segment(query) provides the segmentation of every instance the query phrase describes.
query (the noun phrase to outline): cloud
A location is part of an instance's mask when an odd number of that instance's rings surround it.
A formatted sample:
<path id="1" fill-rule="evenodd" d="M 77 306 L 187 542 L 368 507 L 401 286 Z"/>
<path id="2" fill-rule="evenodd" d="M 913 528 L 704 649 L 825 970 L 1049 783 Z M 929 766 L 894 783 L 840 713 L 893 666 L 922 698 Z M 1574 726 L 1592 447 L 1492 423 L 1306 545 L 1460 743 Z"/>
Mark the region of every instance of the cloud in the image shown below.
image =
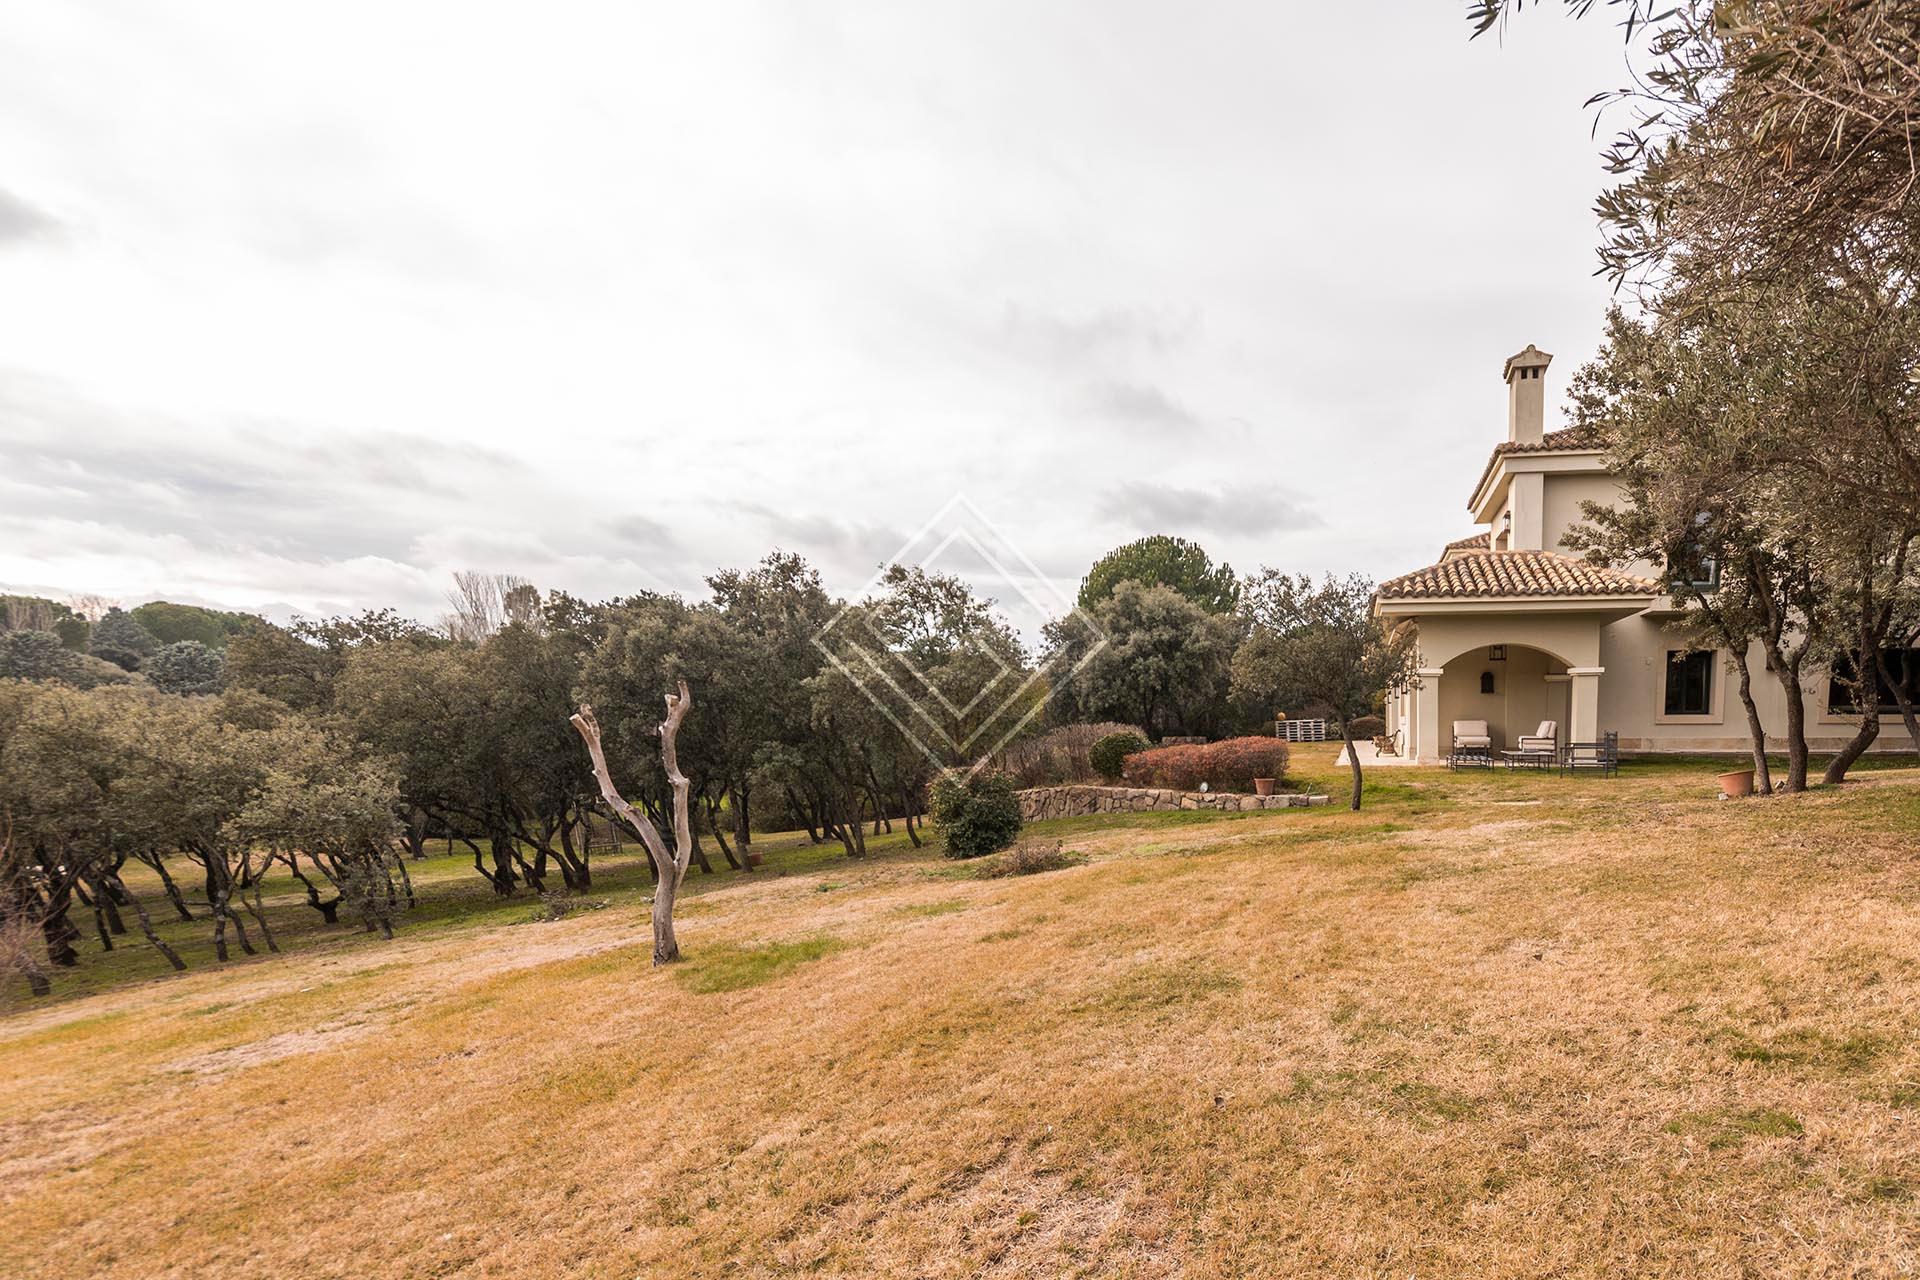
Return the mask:
<path id="1" fill-rule="evenodd" d="M 1194 412 L 1156 386 L 1128 381 L 1105 381 L 1090 388 L 1084 399 L 1084 410 L 1089 416 L 1127 428 L 1151 431 L 1192 430 L 1201 426 L 1201 421 Z"/>
<path id="2" fill-rule="evenodd" d="M 1248 486 L 1209 491 L 1148 482 L 1127 482 L 1104 492 L 1097 503 L 1099 514 L 1114 522 L 1148 531 L 1203 532 L 1236 535 L 1268 534 L 1319 528 L 1325 523 L 1319 515 L 1295 497 L 1284 492 Z"/>
<path id="3" fill-rule="evenodd" d="M 338 611 L 341 602 L 391 604 L 430 618 L 448 573 L 461 567 L 514 572 L 547 586 L 611 595 L 694 585 L 700 576 L 666 552 L 674 546 L 668 526 L 648 517 L 613 517 L 552 484 L 521 459 L 463 442 L 441 442 L 396 432 L 348 432 L 242 420 L 182 421 L 107 407 L 50 380 L 0 374 L 0 581 L 66 583 L 62 591 L 100 590 L 134 599 L 186 595 L 250 606 L 302 591 L 304 612 Z"/>
<path id="4" fill-rule="evenodd" d="M 45 212 L 4 188 L 0 188 L 0 246 L 40 239 L 53 239 L 63 231 L 63 224 Z"/>
<path id="5" fill-rule="evenodd" d="M 643 514 L 630 514 L 613 519 L 608 524 L 608 530 L 615 539 L 624 546 L 640 552 L 658 552 L 679 549 L 679 540 L 671 526 Z"/>
<path id="6" fill-rule="evenodd" d="M 1187 344 L 1200 328 L 1196 313 L 1141 307 L 1110 306 L 1071 316 L 1009 301 L 1003 315 L 1002 332 L 1014 350 L 1046 365 L 1073 366 L 1102 358 L 1127 357 L 1141 353 L 1163 354 Z"/>
<path id="7" fill-rule="evenodd" d="M 780 546 L 804 553 L 833 567 L 866 575 L 892 561 L 909 542 L 909 535 L 889 526 L 838 520 L 827 516 L 783 511 L 760 504 L 741 503 L 737 509 L 759 518 Z"/>

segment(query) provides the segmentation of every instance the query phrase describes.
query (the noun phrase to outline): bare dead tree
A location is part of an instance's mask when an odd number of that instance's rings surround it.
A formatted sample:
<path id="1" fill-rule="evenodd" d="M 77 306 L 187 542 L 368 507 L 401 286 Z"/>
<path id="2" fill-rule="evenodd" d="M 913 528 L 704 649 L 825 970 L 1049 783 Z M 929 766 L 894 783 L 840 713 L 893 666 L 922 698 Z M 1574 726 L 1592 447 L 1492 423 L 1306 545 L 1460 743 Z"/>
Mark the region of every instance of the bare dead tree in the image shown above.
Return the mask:
<path id="1" fill-rule="evenodd" d="M 90 622 L 97 622 L 112 609 L 118 607 L 121 602 L 117 599 L 94 593 L 84 593 L 70 596 L 68 603 L 74 613 Z"/>
<path id="2" fill-rule="evenodd" d="M 521 620 L 530 613 L 537 614 L 538 595 L 530 582 L 515 575 L 464 570 L 453 573 L 454 584 L 445 595 L 453 610 L 444 616 L 443 625 L 449 637 L 457 641 L 478 643 L 511 621 Z M 527 601 L 530 594 L 535 605 L 530 610 Z"/>
<path id="3" fill-rule="evenodd" d="M 614 812 L 641 838 L 659 871 L 651 912 L 653 939 L 652 963 L 658 967 L 681 958 L 672 920 L 677 893 L 688 868 L 693 849 L 689 809 L 690 780 L 680 769 L 677 756 L 677 732 L 693 702 L 687 682 L 680 680 L 677 693 L 665 696 L 667 715 L 658 728 L 663 769 L 672 788 L 675 847 L 670 855 L 655 824 L 622 797 L 610 774 L 603 751 L 600 731 L 591 706 L 583 703 L 570 720 L 587 746 L 601 795 Z"/>

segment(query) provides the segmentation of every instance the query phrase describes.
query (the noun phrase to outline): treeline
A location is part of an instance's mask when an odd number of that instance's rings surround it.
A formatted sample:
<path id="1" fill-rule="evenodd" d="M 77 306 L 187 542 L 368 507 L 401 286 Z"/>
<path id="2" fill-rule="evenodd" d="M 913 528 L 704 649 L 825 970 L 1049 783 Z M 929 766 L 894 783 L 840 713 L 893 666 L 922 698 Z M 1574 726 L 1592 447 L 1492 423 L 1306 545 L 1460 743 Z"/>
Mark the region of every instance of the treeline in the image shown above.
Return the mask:
<path id="1" fill-rule="evenodd" d="M 416 896 L 407 869 L 433 839 L 463 849 L 495 895 L 590 890 L 599 790 L 569 717 L 582 701 L 594 706 L 618 789 L 662 828 L 672 825 L 657 741 L 663 694 L 684 679 L 696 696 L 677 745 L 695 809 L 696 870 L 751 869 L 754 831 L 799 830 L 860 857 L 872 832 L 899 826 L 917 847 L 930 785 L 945 766 L 966 763 L 1070 720 L 1117 719 L 1161 733 L 1217 735 L 1268 722 L 1267 691 L 1234 668 L 1256 626 L 1230 570 L 1176 539 L 1149 539 L 1114 552 L 1132 574 L 1083 592 L 1084 618 L 1056 625 L 1041 652 L 1030 652 L 988 602 L 958 579 L 895 566 L 869 600 L 836 600 L 801 557 L 776 552 L 751 569 L 713 574 L 701 601 L 650 592 L 594 603 L 501 575 L 461 574 L 442 624 L 432 628 L 388 610 L 287 626 L 171 605 L 102 611 L 83 636 L 51 602 L 21 605 L 0 643 L 10 663 L 0 681 L 0 814 L 8 828 L 0 891 L 15 942 L 32 933 L 45 966 L 74 965 L 89 930 L 104 948 L 135 927 L 178 968 L 181 961 L 153 929 L 148 908 L 207 923 L 217 955 L 276 949 L 265 886 L 295 887 L 321 920 L 389 932 Z M 174 682 L 160 658 L 182 644 L 217 656 L 203 681 Z M 145 904 L 124 878 L 143 866 L 164 889 L 164 903 Z M 80 665 L 35 664 L 49 643 Z M 15 961 L 41 987 L 43 965 Z"/>

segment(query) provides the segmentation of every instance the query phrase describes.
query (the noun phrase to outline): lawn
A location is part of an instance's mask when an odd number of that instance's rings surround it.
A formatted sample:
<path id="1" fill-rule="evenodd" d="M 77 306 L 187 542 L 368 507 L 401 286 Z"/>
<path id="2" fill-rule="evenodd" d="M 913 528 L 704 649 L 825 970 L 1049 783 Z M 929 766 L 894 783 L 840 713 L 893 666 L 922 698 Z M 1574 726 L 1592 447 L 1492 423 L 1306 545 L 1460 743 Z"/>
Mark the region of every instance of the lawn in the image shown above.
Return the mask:
<path id="1" fill-rule="evenodd" d="M 148 981 L 130 958 L 111 986 L 0 1019 L 0 1276 L 227 1276 L 1617 1276 L 1904 1275 L 1920 1260 L 1920 770 L 1884 766 L 1839 789 L 1736 803 L 1713 800 L 1712 761 L 1629 764 L 1619 779 L 1383 768 L 1371 776 L 1367 809 L 1110 815 L 1029 829 L 1087 860 L 1039 875 L 989 879 L 895 840 L 864 862 L 788 840 L 763 875 L 695 877 L 679 929 L 687 963 L 651 970 L 638 870 L 606 863 L 605 907 L 538 923 L 527 899 L 495 905 L 469 867 L 434 864 L 425 874 L 473 879 L 472 908 L 408 922 L 392 943 L 309 928 L 284 955 Z M 1298 771 L 1336 784 L 1330 750 L 1302 748 Z"/>

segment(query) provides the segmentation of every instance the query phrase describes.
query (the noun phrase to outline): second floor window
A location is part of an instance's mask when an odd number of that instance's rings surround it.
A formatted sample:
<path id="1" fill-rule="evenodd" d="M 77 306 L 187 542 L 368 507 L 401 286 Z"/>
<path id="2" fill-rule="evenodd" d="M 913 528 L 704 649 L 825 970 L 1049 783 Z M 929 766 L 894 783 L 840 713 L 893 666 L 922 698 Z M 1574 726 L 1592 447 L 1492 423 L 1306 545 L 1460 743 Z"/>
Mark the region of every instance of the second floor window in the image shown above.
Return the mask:
<path id="1" fill-rule="evenodd" d="M 1670 716 L 1711 714 L 1712 688 L 1715 655 L 1712 651 L 1692 652 L 1673 650 L 1666 654 L 1665 714 Z"/>

